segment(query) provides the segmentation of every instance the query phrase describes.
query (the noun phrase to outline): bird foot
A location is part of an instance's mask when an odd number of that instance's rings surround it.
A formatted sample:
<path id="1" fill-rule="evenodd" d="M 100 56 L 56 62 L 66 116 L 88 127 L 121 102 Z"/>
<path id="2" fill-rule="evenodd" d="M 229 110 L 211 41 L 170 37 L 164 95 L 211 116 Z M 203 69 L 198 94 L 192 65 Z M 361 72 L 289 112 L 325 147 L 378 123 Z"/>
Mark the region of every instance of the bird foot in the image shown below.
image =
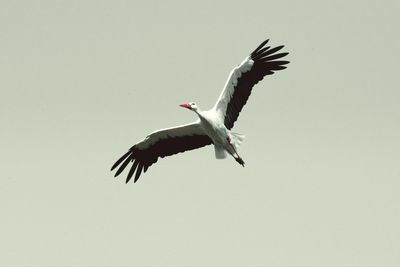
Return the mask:
<path id="1" fill-rule="evenodd" d="M 235 160 L 244 167 L 245 162 L 244 162 L 242 158 L 238 157 L 235 157 Z"/>

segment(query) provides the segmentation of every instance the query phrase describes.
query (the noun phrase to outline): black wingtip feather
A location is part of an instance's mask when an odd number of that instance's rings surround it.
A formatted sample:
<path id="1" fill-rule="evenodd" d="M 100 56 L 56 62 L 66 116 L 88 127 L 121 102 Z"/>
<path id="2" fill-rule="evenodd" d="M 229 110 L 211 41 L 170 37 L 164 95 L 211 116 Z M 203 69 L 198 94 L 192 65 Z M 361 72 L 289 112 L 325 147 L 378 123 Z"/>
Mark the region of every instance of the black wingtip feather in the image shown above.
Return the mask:
<path id="1" fill-rule="evenodd" d="M 262 58 L 272 54 L 280 50 L 285 46 L 282 45 L 280 46 L 278 46 L 266 51 L 261 54 L 261 57 L 258 58 Z"/>
<path id="2" fill-rule="evenodd" d="M 287 61 L 266 61 L 268 62 L 264 62 L 263 61 L 262 66 L 268 67 L 272 67 L 281 65 L 285 65 L 291 62 Z"/>
<path id="3" fill-rule="evenodd" d="M 259 45 L 251 54 L 252 55 L 258 53 L 258 52 L 263 46 L 269 42 L 269 39 L 266 40 Z"/>
<path id="4" fill-rule="evenodd" d="M 114 177 L 116 177 L 124 170 L 131 160 L 133 158 L 130 156 L 126 159 L 125 160 L 119 168 L 115 174 Z"/>
<path id="5" fill-rule="evenodd" d="M 139 162 L 137 161 L 139 160 L 135 160 L 128 174 L 126 181 L 126 183 L 128 183 L 133 175 L 133 173 L 134 173 Z"/>
<path id="6" fill-rule="evenodd" d="M 117 160 L 111 168 L 111 171 L 113 171 L 116 167 L 120 165 L 120 163 L 132 152 L 130 151 L 129 151 L 126 153 Z"/>
<path id="7" fill-rule="evenodd" d="M 136 183 L 140 176 L 143 168 L 143 164 L 141 163 L 140 163 L 137 169 L 134 181 L 134 183 Z"/>
<path id="8" fill-rule="evenodd" d="M 257 52 L 258 53 L 251 54 L 251 58 L 254 60 L 255 60 L 263 56 L 263 54 L 271 48 L 272 47 L 269 46 L 265 47 Z"/>
<path id="9" fill-rule="evenodd" d="M 281 58 L 289 54 L 287 53 L 277 53 L 279 54 L 274 54 L 266 57 L 260 58 L 260 61 L 270 61 Z"/>
<path id="10" fill-rule="evenodd" d="M 275 71 L 282 70 L 288 68 L 286 66 L 276 65 L 278 66 L 274 66 L 273 69 Z"/>
<path id="11" fill-rule="evenodd" d="M 257 50 L 257 55 L 259 55 L 263 53 L 269 49 L 271 48 L 271 46 L 267 46 L 263 48 L 258 51 Z"/>

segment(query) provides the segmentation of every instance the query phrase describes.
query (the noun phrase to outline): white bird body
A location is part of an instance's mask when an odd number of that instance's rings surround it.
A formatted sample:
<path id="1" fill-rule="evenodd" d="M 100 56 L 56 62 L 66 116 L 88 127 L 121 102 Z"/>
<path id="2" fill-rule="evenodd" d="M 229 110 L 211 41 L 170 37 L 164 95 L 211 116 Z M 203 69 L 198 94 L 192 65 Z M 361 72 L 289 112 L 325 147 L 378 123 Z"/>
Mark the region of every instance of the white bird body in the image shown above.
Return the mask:
<path id="1" fill-rule="evenodd" d="M 228 131 L 223 123 L 223 122 L 219 116 L 213 111 L 215 110 L 210 110 L 208 111 L 201 111 L 195 112 L 198 114 L 199 118 L 199 122 L 202 128 L 206 134 L 210 137 L 214 144 L 222 145 L 226 139 L 228 135 Z"/>
<path id="2" fill-rule="evenodd" d="M 214 145 L 216 153 L 216 158 L 222 159 L 226 157 L 225 151 L 232 155 L 236 158 L 240 158 L 236 151 L 234 144 L 232 141 L 235 136 L 231 134 L 231 133 L 226 127 L 223 122 L 222 116 L 220 114 L 217 110 L 213 108 L 213 109 L 206 111 L 201 111 L 197 110 L 196 112 L 200 118 L 198 122 L 201 126 L 205 134 L 210 137 Z"/>
<path id="3" fill-rule="evenodd" d="M 111 170 L 120 166 L 115 175 L 118 176 L 126 167 L 130 162 L 134 162 L 128 174 L 126 182 L 127 183 L 136 171 L 134 182 L 137 181 L 142 171 L 146 172 L 149 166 L 157 162 L 158 158 L 172 155 L 212 144 L 214 145 L 216 158 L 225 158 L 227 153 L 233 156 L 238 163 L 244 166 L 244 162 L 237 152 L 238 147 L 244 139 L 243 135 L 230 131 L 238 117 L 240 112 L 250 96 L 252 87 L 266 76 L 274 73 L 274 71 L 285 69 L 285 65 L 289 63 L 288 61 L 275 61 L 287 55 L 289 53 L 274 53 L 284 47 L 280 46 L 273 48 L 265 47 L 267 40 L 258 47 L 236 67 L 232 70 L 222 91 L 216 103 L 210 110 L 201 111 L 194 102 L 179 105 L 195 112 L 198 115 L 199 119 L 192 123 L 175 127 L 154 131 L 141 141 L 136 144 L 113 165 Z"/>

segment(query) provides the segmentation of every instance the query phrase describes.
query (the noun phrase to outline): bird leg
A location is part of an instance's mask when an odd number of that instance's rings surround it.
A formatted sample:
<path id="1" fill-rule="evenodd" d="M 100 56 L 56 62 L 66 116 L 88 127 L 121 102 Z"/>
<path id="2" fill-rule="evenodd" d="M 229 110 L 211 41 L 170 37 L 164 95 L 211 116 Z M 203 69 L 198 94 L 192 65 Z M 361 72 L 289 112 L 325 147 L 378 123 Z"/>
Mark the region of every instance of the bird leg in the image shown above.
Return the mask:
<path id="1" fill-rule="evenodd" d="M 227 138 L 227 141 L 231 148 L 233 149 L 234 153 L 229 152 L 231 153 L 230 154 L 234 157 L 236 161 L 244 167 L 244 162 L 237 152 L 234 146 L 230 137 L 229 135 Z"/>

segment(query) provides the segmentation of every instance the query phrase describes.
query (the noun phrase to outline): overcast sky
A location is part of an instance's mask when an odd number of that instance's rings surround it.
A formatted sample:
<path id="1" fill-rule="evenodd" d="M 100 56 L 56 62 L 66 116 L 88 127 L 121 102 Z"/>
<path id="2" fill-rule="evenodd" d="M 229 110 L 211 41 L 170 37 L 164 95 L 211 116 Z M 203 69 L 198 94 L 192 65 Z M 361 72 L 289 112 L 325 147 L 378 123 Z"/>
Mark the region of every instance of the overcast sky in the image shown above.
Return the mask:
<path id="1" fill-rule="evenodd" d="M 210 1 L 159 1 L 4 1 L 0 1 L 0 163 L 0 266 L 141 266 L 146 267 L 227 266 L 400 266 L 400 143 L 399 24 L 400 1 Z M 234 129 L 247 136 L 239 152 L 247 164 L 244 169 L 232 159 L 215 160 L 213 148 L 209 147 L 160 160 L 136 183 L 125 184 L 125 173 L 116 180 L 109 170 L 114 161 L 132 145 L 153 130 L 189 122 L 195 119 L 194 114 L 177 106 L 193 100 L 203 109 L 210 108 L 216 100 L 231 69 L 238 64 L 261 42 L 268 38 L 273 46 L 284 44 L 290 61 L 287 69 L 265 79 L 256 86 Z"/>

